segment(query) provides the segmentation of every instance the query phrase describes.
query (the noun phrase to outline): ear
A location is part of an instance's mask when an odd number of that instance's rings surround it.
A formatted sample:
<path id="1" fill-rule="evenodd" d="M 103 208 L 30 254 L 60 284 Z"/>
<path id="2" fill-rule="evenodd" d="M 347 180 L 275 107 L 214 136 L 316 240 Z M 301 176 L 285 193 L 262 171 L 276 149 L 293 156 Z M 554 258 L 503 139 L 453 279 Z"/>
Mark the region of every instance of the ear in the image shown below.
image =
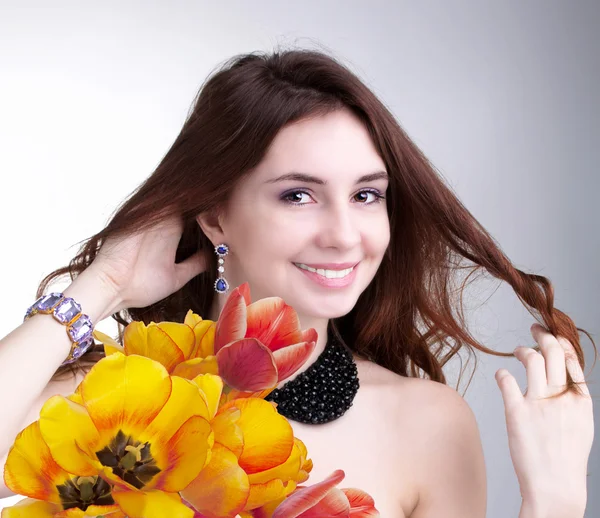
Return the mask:
<path id="1" fill-rule="evenodd" d="M 215 246 L 226 241 L 225 235 L 221 225 L 221 219 L 219 214 L 215 211 L 207 213 L 202 213 L 196 216 L 196 220 L 202 231 Z"/>

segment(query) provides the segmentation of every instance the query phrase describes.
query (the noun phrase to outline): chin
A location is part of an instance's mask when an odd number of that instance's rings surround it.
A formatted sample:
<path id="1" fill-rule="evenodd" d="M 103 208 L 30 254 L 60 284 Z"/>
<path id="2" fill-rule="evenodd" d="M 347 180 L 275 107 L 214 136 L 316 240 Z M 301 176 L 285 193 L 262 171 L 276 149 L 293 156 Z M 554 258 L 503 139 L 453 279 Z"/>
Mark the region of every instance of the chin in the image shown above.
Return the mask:
<path id="1" fill-rule="evenodd" d="M 334 300 L 336 301 L 329 301 L 324 298 L 311 297 L 315 301 L 306 305 L 302 305 L 306 307 L 304 314 L 314 318 L 330 319 L 342 317 L 350 313 L 355 306 L 357 301 L 354 297 L 349 296 L 347 301 Z"/>

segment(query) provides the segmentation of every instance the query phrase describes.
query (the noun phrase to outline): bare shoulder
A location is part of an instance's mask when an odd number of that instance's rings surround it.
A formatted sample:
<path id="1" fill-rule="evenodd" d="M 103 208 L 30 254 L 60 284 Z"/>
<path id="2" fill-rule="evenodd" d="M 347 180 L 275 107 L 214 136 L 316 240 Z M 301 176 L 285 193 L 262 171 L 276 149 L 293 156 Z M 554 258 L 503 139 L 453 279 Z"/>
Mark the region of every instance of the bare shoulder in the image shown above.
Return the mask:
<path id="1" fill-rule="evenodd" d="M 474 420 L 474 414 L 466 401 L 455 389 L 445 384 L 427 379 L 401 376 L 375 363 L 365 360 L 356 360 L 361 387 L 369 389 L 388 400 L 391 398 L 393 403 L 400 406 L 405 410 L 415 410 L 413 417 L 426 420 L 447 418 L 451 416 L 454 418 L 461 417 L 468 420 Z"/>
<path id="2" fill-rule="evenodd" d="M 384 367 L 370 361 L 361 359 L 356 359 L 361 387 L 365 386 L 388 393 L 394 394 L 403 401 L 419 405 L 426 404 L 428 408 L 433 405 L 450 403 L 468 408 L 467 404 L 459 393 L 448 385 L 423 378 L 417 378 L 402 376 Z"/>
<path id="3" fill-rule="evenodd" d="M 486 471 L 478 425 L 473 411 L 461 395 L 453 387 L 427 379 L 404 377 L 371 362 L 357 360 L 361 388 L 372 394 L 373 400 L 379 401 L 390 427 L 404 444 L 398 446 L 397 455 L 411 465 L 411 477 L 418 495 L 411 518 L 421 518 L 439 516 L 468 518 L 485 516 L 486 500 Z"/>

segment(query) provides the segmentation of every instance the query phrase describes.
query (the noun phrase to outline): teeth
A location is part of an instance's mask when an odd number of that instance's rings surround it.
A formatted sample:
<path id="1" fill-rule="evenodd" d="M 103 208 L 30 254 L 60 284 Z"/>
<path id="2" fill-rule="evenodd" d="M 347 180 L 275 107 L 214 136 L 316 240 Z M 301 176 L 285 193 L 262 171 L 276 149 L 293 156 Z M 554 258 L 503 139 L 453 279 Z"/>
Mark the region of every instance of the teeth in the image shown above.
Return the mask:
<path id="1" fill-rule="evenodd" d="M 353 267 L 347 269 L 341 270 L 333 270 L 317 269 L 313 268 L 301 263 L 293 263 L 298 267 L 318 274 L 323 276 L 327 278 L 340 278 L 344 277 L 353 271 Z"/>

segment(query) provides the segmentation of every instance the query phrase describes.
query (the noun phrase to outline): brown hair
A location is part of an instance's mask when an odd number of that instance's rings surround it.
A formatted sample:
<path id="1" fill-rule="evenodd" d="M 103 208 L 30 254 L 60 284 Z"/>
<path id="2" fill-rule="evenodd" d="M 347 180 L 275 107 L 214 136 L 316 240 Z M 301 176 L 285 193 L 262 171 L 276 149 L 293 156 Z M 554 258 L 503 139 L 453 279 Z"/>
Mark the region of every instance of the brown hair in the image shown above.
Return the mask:
<path id="1" fill-rule="evenodd" d="M 188 308 L 203 316 L 208 315 L 214 298 L 213 286 L 217 265 L 213 247 L 195 220 L 197 214 L 224 206 L 236 182 L 259 164 L 277 133 L 288 123 L 344 108 L 349 109 L 364 123 L 391 176 L 386 199 L 391 233 L 389 248 L 375 276 L 350 313 L 331 322 L 353 351 L 403 376 L 423 376 L 446 384 L 442 368 L 464 345 L 471 356 L 473 349 L 498 356 L 510 357 L 514 354 L 494 351 L 477 342 L 468 332 L 464 317 L 462 295 L 470 276 L 483 268 L 494 277 L 511 285 L 519 298 L 552 334 L 564 336 L 573 344 L 582 367 L 586 366 L 577 331 L 585 333 L 596 347 L 590 335 L 554 306 L 553 286 L 546 277 L 526 273 L 514 267 L 498 245 L 461 202 L 375 94 L 362 81 L 336 59 L 319 51 L 298 49 L 269 53 L 257 52 L 232 57 L 203 84 L 179 135 L 154 172 L 118 209 L 104 229 L 87 240 L 70 264 L 51 273 L 39 284 L 38 297 L 51 281 L 68 273 L 72 279 L 92 262 L 104 239 L 146 229 L 163 218 L 174 215 L 183 216 L 184 230 L 175 258 L 178 263 L 199 250 L 208 251 L 209 269 L 168 297 L 145 308 L 126 309 L 112 316 L 123 327 L 131 321 L 182 321 Z M 102 350 L 96 347 L 81 358 L 79 368 L 102 357 Z M 455 284 L 459 273 L 469 272 L 459 290 Z M 568 389 L 580 390 L 568 375 Z M 71 369 L 63 366 L 56 375 Z"/>

